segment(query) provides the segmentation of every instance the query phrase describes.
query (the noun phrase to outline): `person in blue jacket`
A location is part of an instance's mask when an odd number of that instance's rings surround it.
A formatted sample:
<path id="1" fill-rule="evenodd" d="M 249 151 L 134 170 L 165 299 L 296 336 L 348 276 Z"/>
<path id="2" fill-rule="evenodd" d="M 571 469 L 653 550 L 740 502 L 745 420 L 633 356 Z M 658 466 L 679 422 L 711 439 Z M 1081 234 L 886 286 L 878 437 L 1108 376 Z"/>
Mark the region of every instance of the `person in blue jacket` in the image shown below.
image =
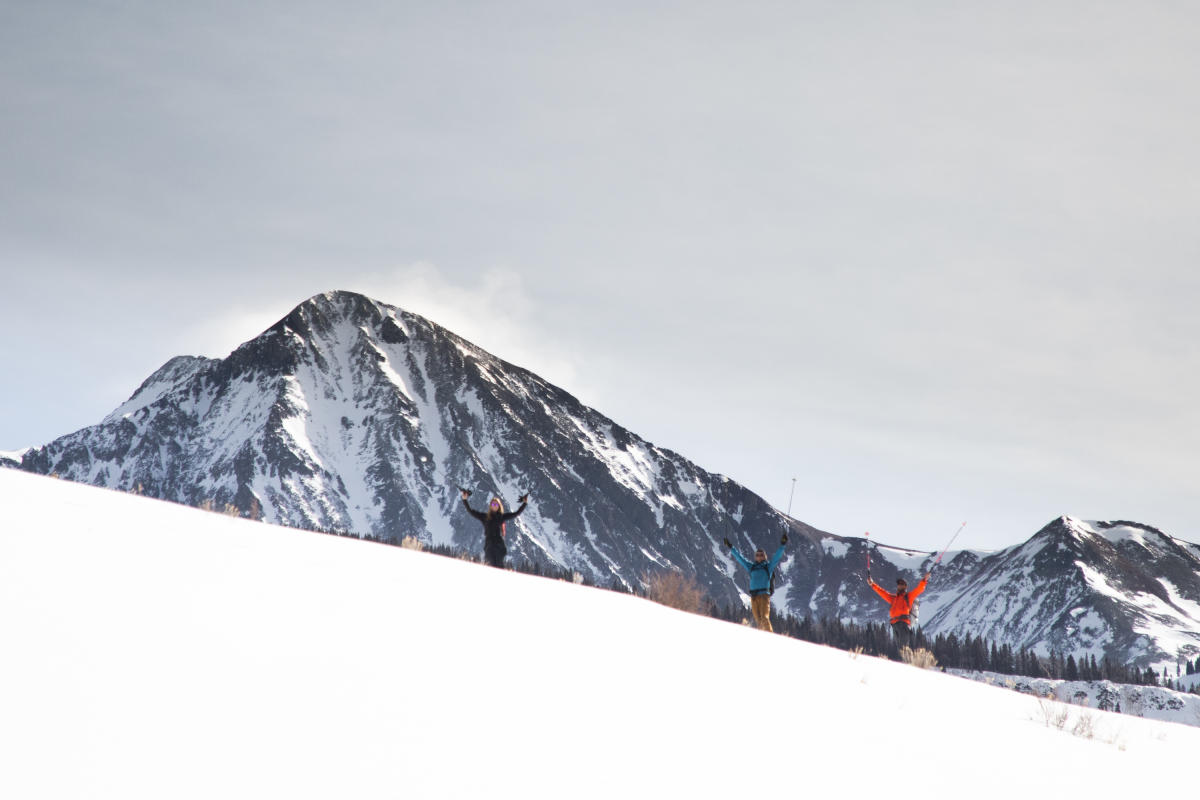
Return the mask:
<path id="1" fill-rule="evenodd" d="M 725 538 L 722 542 L 730 548 L 733 556 L 750 574 L 749 591 L 751 598 L 751 608 L 756 627 L 773 633 L 773 628 L 770 621 L 770 596 L 772 575 L 783 557 L 788 537 L 784 534 L 779 548 L 769 560 L 764 549 L 760 548 L 755 551 L 753 563 L 747 559 Z"/>

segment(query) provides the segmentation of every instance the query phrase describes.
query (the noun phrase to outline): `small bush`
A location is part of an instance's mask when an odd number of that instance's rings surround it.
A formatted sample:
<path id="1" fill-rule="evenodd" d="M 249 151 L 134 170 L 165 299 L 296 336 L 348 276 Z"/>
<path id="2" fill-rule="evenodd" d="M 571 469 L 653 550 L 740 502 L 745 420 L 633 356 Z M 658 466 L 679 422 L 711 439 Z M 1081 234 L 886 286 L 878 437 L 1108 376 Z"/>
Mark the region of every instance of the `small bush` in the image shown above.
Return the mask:
<path id="1" fill-rule="evenodd" d="M 669 607 L 693 613 L 703 613 L 706 607 L 704 592 L 694 578 L 673 570 L 646 575 L 643 579 L 647 598 Z"/>
<path id="2" fill-rule="evenodd" d="M 415 536 L 410 535 L 405 537 L 401 540 L 400 545 L 403 548 L 418 551 L 422 551 L 425 549 L 425 545 Z"/>
<path id="3" fill-rule="evenodd" d="M 1072 728 L 1073 735 L 1088 739 L 1094 738 L 1095 734 L 1095 719 L 1092 714 L 1081 711 Z"/>
<path id="4" fill-rule="evenodd" d="M 1065 704 L 1057 702 L 1049 695 L 1045 697 L 1039 697 L 1038 701 L 1046 726 L 1060 730 L 1064 729 L 1070 713 L 1069 707 Z"/>
<path id="5" fill-rule="evenodd" d="M 930 650 L 924 649 L 915 649 L 905 646 L 900 651 L 901 660 L 905 663 L 923 669 L 932 669 L 937 667 L 937 661 L 934 655 Z"/>

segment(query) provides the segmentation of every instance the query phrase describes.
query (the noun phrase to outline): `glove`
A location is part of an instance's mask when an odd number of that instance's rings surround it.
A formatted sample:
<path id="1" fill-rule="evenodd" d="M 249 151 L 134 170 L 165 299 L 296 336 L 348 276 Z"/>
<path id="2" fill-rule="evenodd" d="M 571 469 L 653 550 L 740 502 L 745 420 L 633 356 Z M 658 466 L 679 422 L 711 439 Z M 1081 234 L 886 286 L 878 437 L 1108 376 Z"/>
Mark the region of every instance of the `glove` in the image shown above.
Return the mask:
<path id="1" fill-rule="evenodd" d="M 781 541 L 781 545 L 786 545 L 788 541 L 788 537 L 786 533 L 782 536 Z"/>
<path id="2" fill-rule="evenodd" d="M 518 498 L 519 502 L 523 504 L 527 503 L 529 498 L 529 494 L 527 493 Z"/>
<path id="3" fill-rule="evenodd" d="M 732 544 L 728 539 L 729 538 L 723 538 L 723 544 L 728 548 L 732 549 L 733 545 Z"/>
<path id="4" fill-rule="evenodd" d="M 464 489 L 460 487 L 461 494 L 463 499 L 467 499 L 471 495 L 471 491 Z"/>

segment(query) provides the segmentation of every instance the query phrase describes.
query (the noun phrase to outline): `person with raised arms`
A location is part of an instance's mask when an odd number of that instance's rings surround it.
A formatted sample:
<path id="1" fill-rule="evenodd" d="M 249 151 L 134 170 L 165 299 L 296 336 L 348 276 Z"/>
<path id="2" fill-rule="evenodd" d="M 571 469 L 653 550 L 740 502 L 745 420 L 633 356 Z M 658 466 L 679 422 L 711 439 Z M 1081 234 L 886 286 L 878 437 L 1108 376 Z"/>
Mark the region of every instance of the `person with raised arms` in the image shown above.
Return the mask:
<path id="1" fill-rule="evenodd" d="M 471 508 L 468 498 L 472 492 L 460 488 L 464 505 L 469 513 L 481 522 L 484 528 L 484 554 L 485 562 L 494 567 L 503 568 L 507 550 L 505 541 L 506 535 L 505 523 L 521 514 L 526 508 L 529 497 L 528 493 L 519 498 L 521 504 L 517 511 L 506 513 L 501 500 L 497 496 L 490 499 L 488 512 L 481 512 Z"/>
<path id="2" fill-rule="evenodd" d="M 896 593 L 890 593 L 874 582 L 868 573 L 867 580 L 872 589 L 885 601 L 889 603 L 889 620 L 896 643 L 899 647 L 910 646 L 912 630 L 912 611 L 915 600 L 926 588 L 930 573 L 927 572 L 916 586 L 909 592 L 905 578 L 898 576 Z"/>
<path id="3" fill-rule="evenodd" d="M 773 629 L 770 619 L 770 596 L 773 590 L 772 579 L 776 568 L 783 557 L 788 537 L 784 533 L 779 548 L 769 560 L 764 549 L 758 548 L 755 553 L 753 562 L 745 558 L 733 545 L 728 538 L 723 539 L 724 546 L 729 547 L 735 560 L 750 573 L 749 592 L 751 599 L 751 609 L 756 627 L 773 633 Z"/>

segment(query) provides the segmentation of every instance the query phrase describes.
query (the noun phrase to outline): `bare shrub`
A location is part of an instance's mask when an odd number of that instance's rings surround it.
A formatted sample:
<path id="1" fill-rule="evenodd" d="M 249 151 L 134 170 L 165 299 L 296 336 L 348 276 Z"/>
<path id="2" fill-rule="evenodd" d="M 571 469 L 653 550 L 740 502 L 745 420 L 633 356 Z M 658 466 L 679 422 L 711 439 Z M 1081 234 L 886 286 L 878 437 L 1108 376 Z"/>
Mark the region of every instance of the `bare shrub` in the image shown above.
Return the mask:
<path id="1" fill-rule="evenodd" d="M 702 589 L 694 578 L 676 570 L 669 570 L 643 576 L 643 584 L 645 585 L 647 598 L 669 607 L 693 613 L 703 613 L 705 606 L 705 596 Z"/>
<path id="2" fill-rule="evenodd" d="M 1085 712 L 1080 712 L 1071 731 L 1073 735 L 1088 739 L 1094 738 L 1095 732 L 1095 719 L 1093 714 Z"/>
<path id="3" fill-rule="evenodd" d="M 408 535 L 401 540 L 400 545 L 403 549 L 407 549 L 417 551 L 423 551 L 426 547 L 416 536 Z"/>
<path id="4" fill-rule="evenodd" d="M 256 500 L 252 504 L 250 510 L 246 516 L 234 503 L 226 502 L 222 506 L 218 506 L 217 502 L 211 498 L 206 498 L 199 503 L 197 507 L 202 510 L 219 513 L 232 517 L 239 517 L 248 516 L 252 519 L 261 519 L 261 512 Z"/>
<path id="5" fill-rule="evenodd" d="M 900 651 L 901 660 L 905 663 L 923 669 L 934 669 L 937 665 L 937 661 L 933 653 L 929 650 L 921 648 L 915 650 L 909 647 L 905 646 Z"/>
<path id="6" fill-rule="evenodd" d="M 1046 726 L 1060 730 L 1064 729 L 1071 711 L 1067 705 L 1054 700 L 1049 696 L 1038 698 L 1039 707 L 1043 716 Z"/>

